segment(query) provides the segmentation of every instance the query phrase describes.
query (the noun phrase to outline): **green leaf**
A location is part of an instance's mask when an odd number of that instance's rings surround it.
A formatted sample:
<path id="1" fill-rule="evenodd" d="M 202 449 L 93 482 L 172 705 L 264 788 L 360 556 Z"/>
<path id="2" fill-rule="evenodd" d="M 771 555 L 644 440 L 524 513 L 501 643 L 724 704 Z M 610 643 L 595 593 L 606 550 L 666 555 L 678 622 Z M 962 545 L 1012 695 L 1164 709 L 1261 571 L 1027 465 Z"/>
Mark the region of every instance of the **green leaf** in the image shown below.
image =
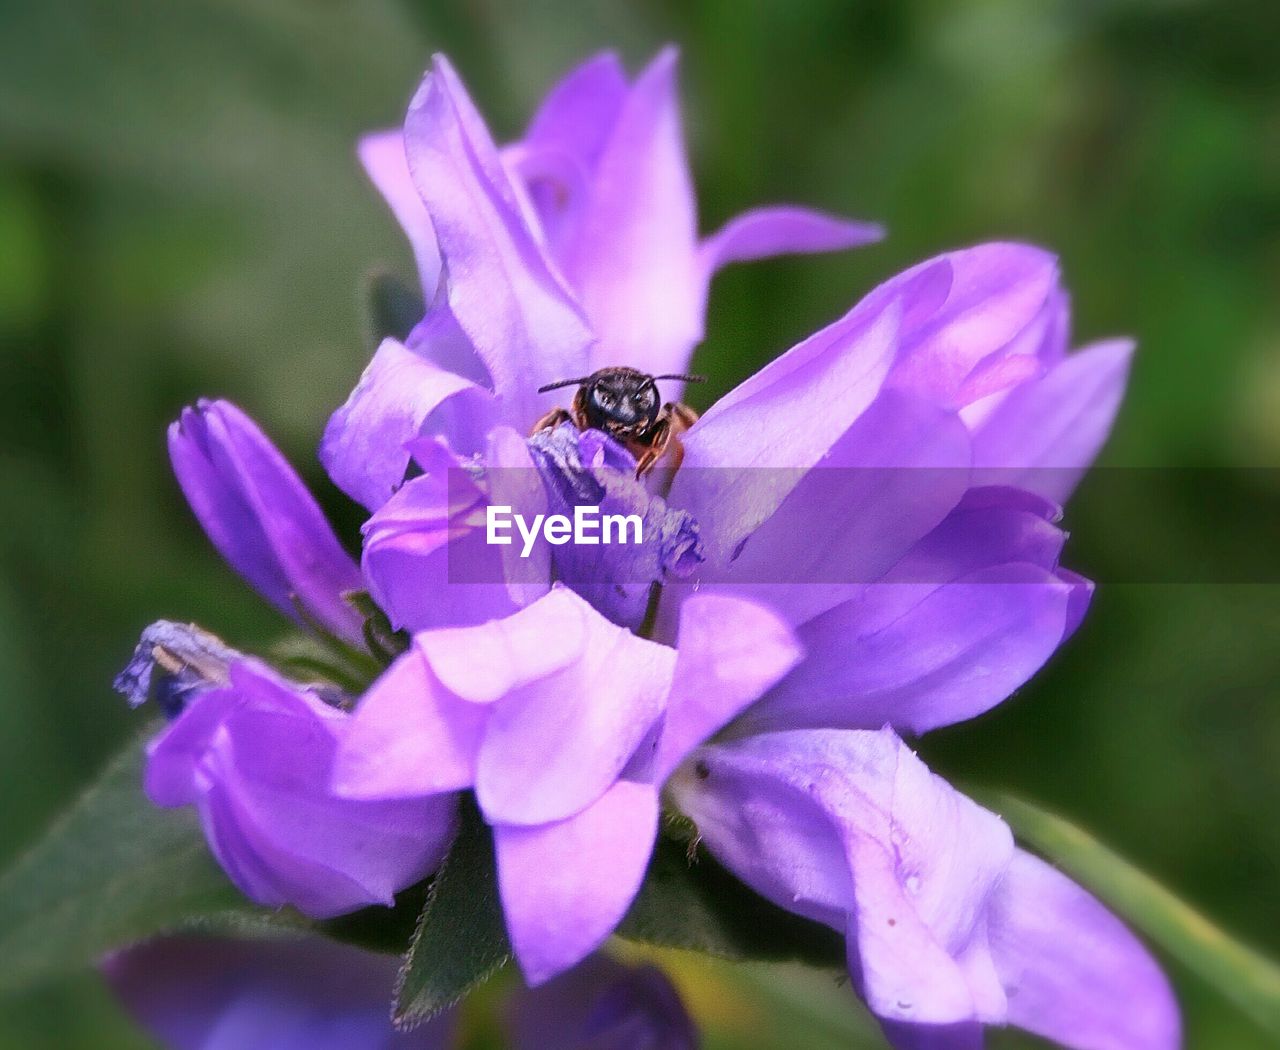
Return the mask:
<path id="1" fill-rule="evenodd" d="M 425 305 L 421 294 L 392 274 L 381 272 L 371 275 L 368 281 L 366 300 L 366 326 L 371 347 L 375 348 L 387 336 L 403 341 L 423 317 L 425 312 Z"/>
<path id="2" fill-rule="evenodd" d="M 1164 887 L 1075 825 L 1028 802 L 1009 795 L 977 793 L 992 808 L 1003 815 L 1020 838 L 1085 885 L 1158 946 L 1212 986 L 1268 1032 L 1280 1037 L 1280 969 L 1270 960 L 1236 940 Z"/>
<path id="3" fill-rule="evenodd" d="M 316 923 L 316 931 L 336 940 L 372 951 L 396 955 L 402 955 L 413 938 L 423 909 L 430 895 L 430 879 L 426 879 L 396 894 L 394 907 L 388 908 L 377 904 L 346 915 Z"/>
<path id="4" fill-rule="evenodd" d="M 394 1018 L 397 1024 L 407 1028 L 426 1020 L 461 999 L 471 989 L 488 978 L 505 964 L 511 955 L 499 898 L 491 833 L 470 801 L 463 804 L 458 833 L 447 857 L 433 881 L 398 981 Z"/>
<path id="5" fill-rule="evenodd" d="M 816 966 L 843 968 L 845 964 L 844 940 L 835 930 L 780 909 L 739 882 L 713 859 L 705 854 L 691 862 L 686 843 L 664 836 L 660 838 L 643 887 L 618 930 L 619 936 L 644 943 L 688 949 L 732 960 L 801 961 Z"/>
<path id="6" fill-rule="evenodd" d="M 159 728 L 154 723 L 115 758 L 96 781 L 24 856 L 0 878 L 0 993 L 89 966 L 107 951 L 163 932 L 195 928 L 253 936 L 277 936 L 309 930 L 372 950 L 399 955 L 409 943 L 429 892 L 424 881 L 399 893 L 394 908 L 371 907 L 319 924 L 290 909 L 267 909 L 250 902 L 231 884 L 209 851 L 194 810 L 156 808 L 141 789 L 146 742 Z"/>
<path id="7" fill-rule="evenodd" d="M 155 733 L 154 725 L 113 760 L 95 784 L 86 791 L 31 850 L 21 857 L 0 879 L 0 990 L 8 990 L 90 965 L 106 951 L 165 930 L 196 925 L 248 932 L 303 925 L 305 921 L 287 912 L 270 912 L 251 905 L 236 891 L 211 857 L 192 811 L 158 809 L 147 800 L 141 788 L 145 740 Z"/>

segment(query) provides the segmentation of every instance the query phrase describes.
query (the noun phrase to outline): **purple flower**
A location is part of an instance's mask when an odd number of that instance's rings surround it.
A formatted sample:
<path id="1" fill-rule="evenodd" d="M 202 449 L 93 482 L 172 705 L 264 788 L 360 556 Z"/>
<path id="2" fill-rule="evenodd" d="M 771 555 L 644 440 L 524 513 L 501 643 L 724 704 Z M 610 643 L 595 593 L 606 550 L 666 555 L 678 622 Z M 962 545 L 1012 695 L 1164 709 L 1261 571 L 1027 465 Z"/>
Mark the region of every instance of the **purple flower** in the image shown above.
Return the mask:
<path id="1" fill-rule="evenodd" d="M 664 500 L 632 481 L 605 436 L 564 427 L 523 440 L 513 427 L 496 426 L 475 457 L 458 457 L 450 435 L 410 443 L 423 474 L 409 481 L 366 524 L 364 573 L 394 624 L 416 630 L 515 612 L 558 577 L 620 625 L 639 627 L 647 614 L 653 582 L 663 584 L 656 608 L 655 637 L 670 642 L 685 596 L 714 589 L 768 604 L 798 629 L 808 654 L 804 664 L 748 717 L 755 729 L 826 725 L 876 729 L 887 721 L 913 733 L 980 713 L 1003 700 L 1038 669 L 1081 621 L 1092 585 L 1057 564 L 1063 540 L 1054 499 L 1066 496 L 1105 438 L 1124 386 L 1129 346 L 1115 342 L 1066 355 L 1067 308 L 1052 257 L 1036 248 L 996 243 L 941 256 L 884 283 L 835 323 L 801 343 L 721 399 L 683 436 L 684 460 Z M 644 545 L 542 548 L 527 562 L 485 542 L 484 507 L 495 502 L 563 512 L 571 502 L 602 504 L 625 493 L 628 507 L 651 523 Z M 545 485 L 530 486 L 535 467 Z"/>
<path id="2" fill-rule="evenodd" d="M 457 1016 L 450 1012 L 406 1033 L 393 1029 L 388 1006 L 400 962 L 394 956 L 378 955 L 318 937 L 254 940 L 179 934 L 113 952 L 100 965 L 109 985 L 131 1016 L 162 1045 L 173 1050 L 444 1050 L 452 1045 Z"/>
<path id="3" fill-rule="evenodd" d="M 660 787 L 681 759 L 787 671 L 799 655 L 788 630 L 764 609 L 736 599 L 712 596 L 691 598 L 682 609 L 677 649 L 651 642 L 607 621 L 570 590 L 558 587 L 517 614 L 479 626 L 425 631 L 414 636 L 413 645 L 365 694 L 340 745 L 333 782 L 338 795 L 360 800 L 427 800 L 472 787 L 485 818 L 493 828 L 500 892 L 513 950 L 529 983 L 535 986 L 576 964 L 599 946 L 622 919 L 644 877 L 657 831 Z"/>
<path id="4" fill-rule="evenodd" d="M 517 989 L 505 1004 L 507 1045 L 513 1050 L 692 1050 L 699 1046 L 696 1029 L 677 991 L 663 972 L 652 965 L 630 966 L 598 953 L 571 970 L 534 989 Z"/>
<path id="5" fill-rule="evenodd" d="M 387 1005 L 396 983 L 400 960 L 315 937 L 263 940 L 178 934 L 113 952 L 99 965 L 110 987 L 132 1017 L 163 1045 L 174 1050 L 411 1050 L 447 1050 L 461 1045 L 458 1011 L 454 1008 L 407 1032 L 394 1030 Z M 537 990 L 514 989 L 501 1008 L 502 1024 L 511 1050 L 694 1050 L 697 1033 L 674 987 L 662 972 L 651 966 L 629 966 L 599 954 Z"/>
<path id="6" fill-rule="evenodd" d="M 226 401 L 202 401 L 194 408 L 187 408 L 169 430 L 169 447 L 173 467 L 187 500 L 215 546 L 232 567 L 284 614 L 300 622 L 310 619 L 336 635 L 358 642 L 361 638 L 361 619 L 342 597 L 344 592 L 363 588 L 358 568 L 345 552 L 306 487 L 273 444 L 240 409 Z"/>
<path id="7" fill-rule="evenodd" d="M 766 208 L 738 217 L 705 241 L 697 236 L 694 196 L 680 128 L 674 51 L 669 48 L 629 84 L 614 54 L 599 55 L 573 72 L 551 92 L 520 142 L 499 150 L 447 59 L 438 56 L 412 102 L 402 131 L 372 135 L 361 143 L 360 157 L 412 242 L 430 309 L 405 345 L 387 339 L 378 350 L 353 394 L 329 423 L 320 454 L 337 485 L 375 511 L 401 483 L 409 459 L 404 445 L 416 436 L 448 432 L 454 451 L 467 454 L 483 449 L 483 435 L 496 423 L 508 423 L 523 433 L 549 406 L 536 393 L 537 386 L 623 361 L 655 373 L 682 371 L 702 333 L 708 285 L 716 270 L 728 263 L 786 253 L 837 250 L 879 239 L 881 229 L 794 207 Z"/>
<path id="8" fill-rule="evenodd" d="M 149 798 L 159 807 L 196 806 L 210 848 L 230 878 L 248 898 L 267 906 L 292 905 L 312 917 L 325 918 L 373 904 L 392 905 L 395 893 L 431 873 L 438 865 L 452 838 L 455 800 L 449 794 L 385 802 L 354 801 L 336 796 L 329 787 L 334 759 L 352 720 L 312 690 L 290 682 L 255 660 L 244 658 L 229 663 L 225 681 L 187 694 L 184 710 L 148 745 L 144 785 Z"/>
<path id="9" fill-rule="evenodd" d="M 178 720 L 152 745 L 148 790 L 165 804 L 197 803 L 218 858 L 252 898 L 327 915 L 381 899 L 433 868 L 446 844 L 457 791 L 472 790 L 493 833 L 507 934 L 527 981 L 541 986 L 591 955 L 623 918 L 645 875 L 658 825 L 660 790 L 679 766 L 671 793 L 728 867 L 774 902 L 846 933 L 853 979 L 898 1046 L 978 1046 L 983 1025 L 1013 1023 L 1078 1047 L 1167 1047 L 1177 1040 L 1177 1014 L 1157 966 L 1115 918 L 1052 869 L 1015 849 L 1005 824 L 932 777 L 895 734 L 922 732 L 988 711 L 1034 674 L 1082 621 L 1093 586 L 1061 565 L 1060 507 L 1105 440 L 1124 389 L 1131 346 L 1118 340 L 1069 354 L 1069 308 L 1053 256 L 1025 244 L 987 244 L 938 256 L 900 274 L 719 400 L 681 436 L 683 463 L 638 479 L 632 455 L 605 435 L 568 424 L 527 434 L 570 394 L 540 395 L 538 387 L 618 364 L 656 373 L 682 371 L 702 331 L 709 278 L 723 262 L 865 243 L 877 230 L 788 207 L 750 213 L 699 243 L 668 50 L 629 84 L 612 55 L 589 61 L 552 92 L 521 142 L 499 150 L 448 62 L 438 57 L 410 106 L 403 131 L 364 139 L 360 156 L 414 245 L 428 310 L 405 343 L 386 339 L 326 431 L 320 454 L 335 483 L 369 508 L 360 574 L 341 551 L 304 489 L 253 425 L 221 402 L 187 414 L 173 436 L 179 479 L 218 548 L 278 606 L 350 638 L 360 625 L 340 596 L 362 585 L 413 644 L 370 688 L 351 717 L 251 662 L 231 661 L 228 681 L 205 690 L 180 663 L 162 678 L 179 686 Z M 585 504 L 633 515 L 646 525 L 642 544 L 517 548 L 488 542 L 488 509 L 565 514 Z M 148 690 L 132 664 L 121 686 L 134 698 Z"/>
<path id="10" fill-rule="evenodd" d="M 1069 1047 L 1085 1050 L 1168 1050 L 1179 1045 L 1179 1015 L 1169 985 L 1155 962 L 1132 934 L 1092 897 L 1044 862 L 1016 848 L 1006 824 L 937 778 L 889 728 L 878 731 L 789 731 L 707 746 L 695 752 L 671 781 L 672 794 L 713 854 L 742 879 L 774 903 L 837 929 L 847 936 L 849 970 L 858 989 L 896 1047 L 979 1048 L 984 1025 L 1017 1025 Z"/>
<path id="11" fill-rule="evenodd" d="M 1057 564 L 1063 540 L 1050 494 L 1008 487 L 1011 480 L 1064 497 L 1104 440 L 1123 388 L 1128 349 L 1111 344 L 1064 357 L 1065 306 L 1051 255 L 1020 245 L 993 244 L 941 256 L 881 285 L 840 320 L 797 346 L 721 399 L 684 436 L 684 459 L 666 499 L 697 521 L 707 560 L 687 581 L 664 586 L 655 629 L 661 639 L 686 596 L 711 590 L 766 603 L 796 628 L 807 657 L 746 719 L 753 730 L 829 726 L 876 729 L 888 722 L 913 733 L 970 717 L 998 704 L 1040 667 L 1081 621 L 1092 585 Z M 988 439 L 1023 402 L 1041 405 L 1020 419 L 1021 441 L 1007 439 L 1000 469 L 973 466 Z M 1063 369 L 1078 377 L 1078 387 L 1059 382 Z"/>

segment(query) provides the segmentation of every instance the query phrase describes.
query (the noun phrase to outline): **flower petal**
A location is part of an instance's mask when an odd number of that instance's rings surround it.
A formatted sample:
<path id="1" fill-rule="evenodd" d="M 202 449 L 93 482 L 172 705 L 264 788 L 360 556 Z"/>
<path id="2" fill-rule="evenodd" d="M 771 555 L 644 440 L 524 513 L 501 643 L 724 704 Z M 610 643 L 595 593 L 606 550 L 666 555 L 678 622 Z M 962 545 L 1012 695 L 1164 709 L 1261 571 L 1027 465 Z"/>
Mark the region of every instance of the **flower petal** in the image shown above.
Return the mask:
<path id="1" fill-rule="evenodd" d="M 1179 1011 L 1170 986 L 1154 959 L 1123 923 L 1068 878 L 1034 856 L 1019 850 L 993 896 L 989 928 L 991 949 L 1000 977 L 1009 991 L 1009 1022 L 1066 1046 L 1106 1050 L 1173 1050 L 1181 1045 Z"/>
<path id="2" fill-rule="evenodd" d="M 642 639 L 604 619 L 571 591 L 563 588 L 525 610 L 524 616 L 539 621 L 545 608 L 556 609 L 565 603 L 576 603 L 581 614 L 583 644 L 578 658 L 560 670 L 515 689 L 494 706 L 479 754 L 476 779 L 476 797 L 489 823 L 536 824 L 568 818 L 600 797 L 616 780 L 661 713 L 670 688 L 676 655 L 673 649 Z M 558 613 L 544 620 L 543 635 L 550 644 L 561 620 Z"/>
<path id="3" fill-rule="evenodd" d="M 420 649 L 415 646 L 396 660 L 371 686 L 359 703 L 339 741 L 332 776 L 333 791 L 346 798 L 377 800 L 428 795 L 470 787 L 474 780 L 475 758 L 487 719 L 487 710 L 456 697 L 433 675 Z"/>
<path id="4" fill-rule="evenodd" d="M 934 777 L 889 729 L 878 732 L 802 731 L 767 734 L 701 748 L 671 781 L 673 795 L 714 854 L 749 885 L 783 907 L 847 931 L 851 971 L 873 1012 L 886 1020 L 935 1025 L 1004 1018 L 1004 995 L 986 949 L 985 905 L 1013 850 L 1006 825 Z"/>
<path id="5" fill-rule="evenodd" d="M 549 91 L 531 121 L 521 144 L 533 148 L 555 148 L 572 156 L 588 170 L 593 167 L 604 149 L 626 97 L 628 86 L 624 70 L 616 53 L 605 51 L 590 58 L 569 72 Z"/>
<path id="6" fill-rule="evenodd" d="M 583 219 L 593 191 L 592 177 L 628 95 L 628 83 L 618 57 L 610 51 L 594 57 L 569 73 L 548 95 L 532 120 L 523 140 L 503 150 L 504 159 L 518 175 L 540 222 L 548 250 L 562 265 L 583 231 Z"/>
<path id="7" fill-rule="evenodd" d="M 683 437 L 684 459 L 671 488 L 669 503 L 690 511 L 699 523 L 710 560 L 726 563 L 738 543 L 768 519 L 813 465 L 818 464 L 875 399 L 895 353 L 899 311 L 895 302 L 872 313 L 860 306 L 778 358 L 714 404 Z"/>
<path id="8" fill-rule="evenodd" d="M 919 588 L 892 583 L 871 585 L 858 596 L 800 627 L 798 634 L 807 655 L 803 663 L 745 715 L 737 733 L 815 727 L 869 729 L 889 724 L 902 731 L 919 733 L 974 717 L 1003 701 L 1036 672 L 1054 652 L 1066 633 L 1072 587 L 1050 571 L 1023 562 L 982 569 L 940 586 Z M 903 589 L 927 595 L 907 611 L 901 611 Z"/>
<path id="9" fill-rule="evenodd" d="M 1002 358 L 1027 356 L 1026 368 L 1038 368 L 1038 341 L 1019 338 L 1048 318 L 1046 303 L 1057 294 L 1057 261 L 1052 255 L 1032 246 L 1013 243 L 991 243 L 938 256 L 909 269 L 874 290 L 865 303 L 900 297 L 907 305 L 902 324 L 901 350 L 889 384 L 910 391 L 946 407 L 957 407 L 1028 375 L 1023 365 L 1006 372 L 989 374 L 983 384 L 972 381 L 976 373 L 992 368 Z"/>
<path id="10" fill-rule="evenodd" d="M 505 418 L 518 427 L 526 427 L 541 414 L 535 393 L 538 382 L 584 374 L 591 335 L 572 297 L 537 243 L 491 137 L 448 61 L 439 55 L 408 110 L 405 127 L 407 153 L 413 180 L 431 216 L 446 274 L 448 308 L 488 369 Z"/>
<path id="11" fill-rule="evenodd" d="M 253 900 L 270 908 L 290 904 L 311 917 L 326 918 L 377 903 L 390 905 L 396 892 L 428 875 L 442 858 L 453 833 L 455 796 L 443 795 L 388 801 L 358 801 L 335 796 L 329 783 L 340 736 L 350 724 L 348 716 L 253 661 L 242 661 L 231 666 L 229 686 L 198 696 L 150 750 L 149 761 L 161 764 L 147 773 L 148 791 L 163 804 L 196 803 L 209 845 L 230 878 Z"/>
<path id="12" fill-rule="evenodd" d="M 243 699 L 229 689 L 209 690 L 199 697 L 147 745 L 147 762 L 144 774 L 144 789 L 149 799 L 159 807 L 176 807 L 194 803 L 200 794 L 201 784 L 197 774 L 199 761 L 230 714 L 243 703 Z"/>
<path id="13" fill-rule="evenodd" d="M 801 659 L 802 652 L 789 628 L 764 607 L 728 596 L 707 594 L 690 597 L 681 607 L 677 657 L 666 715 L 650 779 L 660 786 L 686 755 L 727 723 L 747 705 L 759 697 Z"/>
<path id="14" fill-rule="evenodd" d="M 670 48 L 663 50 L 639 76 L 625 99 L 596 167 L 589 201 L 581 218 L 581 229 L 564 260 L 564 268 L 600 341 L 593 349 L 588 370 L 624 363 L 654 374 L 684 371 L 690 350 L 702 334 L 702 300 L 696 250 L 696 207 L 683 140 L 676 83 L 677 52 Z M 567 372 L 552 379 L 583 373 Z"/>
<path id="15" fill-rule="evenodd" d="M 906 596 L 910 584 L 934 586 L 949 582 L 969 572 L 1011 562 L 1023 562 L 1055 570 L 1067 535 L 1056 525 L 1063 515 L 1058 505 L 1023 489 L 994 486 L 971 487 L 952 511 L 934 530 L 920 540 L 884 578 L 884 582 L 904 585 L 900 591 Z"/>
<path id="16" fill-rule="evenodd" d="M 679 1050 L 694 1050 L 699 1045 L 697 1031 L 675 987 L 663 972 L 651 964 L 629 966 L 599 952 L 581 964 L 536 989 L 512 988 L 503 1011 L 510 1050 Z"/>
<path id="17" fill-rule="evenodd" d="M 577 964 L 604 942 L 624 916 L 644 878 L 657 830 L 658 796 L 653 786 L 620 780 L 590 806 L 566 820 L 535 827 L 496 826 L 494 830 L 500 893 L 513 949 L 527 983 L 534 987 Z"/>
<path id="18" fill-rule="evenodd" d="M 417 265 L 425 302 L 433 301 L 440 274 L 440 258 L 430 217 L 410 175 L 403 130 L 398 128 L 364 135 L 359 141 L 357 148 L 359 158 L 369 177 L 385 200 L 409 240 Z"/>
<path id="19" fill-rule="evenodd" d="M 1109 433 L 1125 389 L 1133 348 L 1131 340 L 1117 340 L 1098 344 L 1067 356 L 1042 378 L 1011 391 L 975 431 L 974 454 L 978 478 L 988 477 L 993 484 L 1019 485 L 1059 502 L 1065 501 L 1103 445 Z"/>
<path id="20" fill-rule="evenodd" d="M 493 414 L 490 393 L 454 373 L 443 370 L 394 339 L 383 340 L 345 404 L 332 414 L 320 445 L 320 457 L 335 485 L 372 511 L 377 511 L 402 484 L 410 459 L 407 443 L 423 434 L 427 419 L 452 398 L 466 399 L 466 411 L 476 419 L 476 430 L 483 426 L 480 420 Z M 456 451 L 466 453 L 474 450 L 455 446 Z"/>
<path id="21" fill-rule="evenodd" d="M 183 933 L 164 937 L 112 953 L 100 963 L 104 976 L 131 1016 L 164 1046 L 180 1050 L 215 1050 L 220 1047 L 238 1050 L 443 1050 L 451 1044 L 457 1016 L 453 1011 L 407 1033 L 394 1031 L 386 1007 L 387 991 L 394 985 L 398 963 L 392 956 L 360 950 L 320 936 L 240 940 Z"/>
<path id="22" fill-rule="evenodd" d="M 487 544 L 484 521 L 487 498 L 443 442 L 427 438 L 413 444 L 414 456 L 425 472 L 404 484 L 364 525 L 363 570 L 371 596 L 387 614 L 393 626 L 414 632 L 440 626 L 471 625 L 506 615 L 517 609 L 515 594 L 506 581 L 503 547 Z"/>
<path id="23" fill-rule="evenodd" d="M 726 561 L 712 564 L 695 578 L 697 585 L 725 584 L 737 595 L 766 603 L 794 626 L 856 595 L 866 584 L 882 577 L 923 537 L 936 527 L 960 501 L 968 483 L 969 441 L 967 431 L 954 413 L 915 397 L 888 390 L 830 447 L 820 464 L 804 474 L 769 518 L 747 535 L 732 527 L 726 538 L 737 540 Z M 776 477 L 788 478 L 790 471 L 756 470 L 748 480 L 768 492 L 777 486 Z M 723 553 L 726 534 L 720 533 L 715 551 Z"/>
<path id="24" fill-rule="evenodd" d="M 217 549 L 233 568 L 280 610 L 295 620 L 300 619 L 298 605 L 332 632 L 354 641 L 361 641 L 361 619 L 342 597 L 344 592 L 362 588 L 360 572 L 344 550 L 305 484 L 263 432 L 237 407 L 226 401 L 203 401 L 189 409 L 168 430 L 169 449 L 174 471 L 191 507 Z"/>
<path id="25" fill-rule="evenodd" d="M 728 264 L 763 259 L 779 255 L 836 251 L 865 245 L 883 239 L 884 229 L 878 224 L 851 220 L 798 206 L 777 205 L 754 209 L 737 216 L 704 241 L 700 249 L 702 267 L 708 279 L 718 269 Z"/>
<path id="26" fill-rule="evenodd" d="M 513 615 L 471 627 L 428 631 L 418 635 L 414 642 L 438 680 L 457 696 L 474 703 L 488 704 L 510 695 L 515 690 L 560 671 L 583 658 L 589 644 L 589 610 L 567 590 L 558 586 L 543 598 Z"/>

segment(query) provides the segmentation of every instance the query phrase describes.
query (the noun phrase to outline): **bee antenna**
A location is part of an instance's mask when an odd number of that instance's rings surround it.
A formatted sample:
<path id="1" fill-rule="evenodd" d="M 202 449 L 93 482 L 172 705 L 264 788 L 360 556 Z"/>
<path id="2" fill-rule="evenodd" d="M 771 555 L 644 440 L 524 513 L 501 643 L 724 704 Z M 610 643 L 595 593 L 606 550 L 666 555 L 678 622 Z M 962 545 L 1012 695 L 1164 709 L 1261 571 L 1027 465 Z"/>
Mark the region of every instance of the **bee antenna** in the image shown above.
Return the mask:
<path id="1" fill-rule="evenodd" d="M 688 374 L 664 374 L 651 377 L 655 380 L 678 380 L 693 383 L 702 383 L 707 381 L 707 377 L 702 375 Z"/>
<path id="2" fill-rule="evenodd" d="M 579 377 L 581 378 L 568 379 L 551 383 L 538 388 L 537 393 L 543 393 L 569 386 L 581 384 L 587 377 Z"/>

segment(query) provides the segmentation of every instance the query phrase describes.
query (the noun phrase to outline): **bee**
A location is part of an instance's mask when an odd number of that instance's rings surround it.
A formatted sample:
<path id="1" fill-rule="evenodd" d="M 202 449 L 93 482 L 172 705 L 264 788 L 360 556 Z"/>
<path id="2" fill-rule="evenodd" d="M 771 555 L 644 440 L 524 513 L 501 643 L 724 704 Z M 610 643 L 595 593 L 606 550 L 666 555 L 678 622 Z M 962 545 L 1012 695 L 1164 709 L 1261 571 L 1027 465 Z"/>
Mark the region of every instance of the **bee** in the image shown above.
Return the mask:
<path id="1" fill-rule="evenodd" d="M 662 380 L 678 380 L 688 382 L 704 382 L 706 377 L 680 374 L 650 375 L 629 367 L 613 366 L 598 370 L 589 376 L 558 381 L 539 388 L 538 392 L 543 393 L 573 385 L 578 385 L 570 412 L 560 408 L 551 410 L 534 424 L 533 433 L 554 428 L 567 421 L 572 422 L 579 430 L 596 429 L 608 434 L 624 446 L 636 459 L 636 477 L 642 476 L 651 470 L 665 454 L 670 453 L 674 470 L 683 454 L 678 436 L 690 428 L 699 416 L 693 409 L 680 402 L 662 402 L 655 382 Z"/>

